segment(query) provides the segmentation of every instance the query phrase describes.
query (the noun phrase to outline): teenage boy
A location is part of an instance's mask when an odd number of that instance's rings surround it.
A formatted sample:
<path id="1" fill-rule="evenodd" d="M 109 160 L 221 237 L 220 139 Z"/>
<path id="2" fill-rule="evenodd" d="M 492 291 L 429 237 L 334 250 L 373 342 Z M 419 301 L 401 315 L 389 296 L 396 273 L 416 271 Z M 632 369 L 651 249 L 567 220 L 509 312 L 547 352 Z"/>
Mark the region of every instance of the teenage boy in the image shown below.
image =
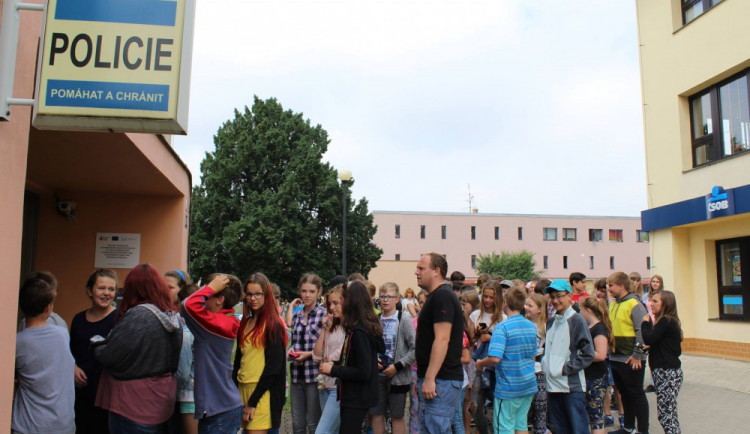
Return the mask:
<path id="1" fill-rule="evenodd" d="M 385 434 L 385 413 L 387 409 L 391 417 L 393 434 L 404 434 L 406 430 L 404 417 L 405 413 L 406 395 L 410 388 L 411 380 L 411 365 L 415 360 L 415 331 L 409 312 L 396 309 L 401 299 L 398 285 L 389 281 L 381 286 L 379 292 L 379 297 L 381 309 L 380 318 L 386 350 L 384 354 L 379 354 L 378 399 L 378 405 L 368 410 L 372 417 L 372 428 L 374 434 Z"/>
<path id="2" fill-rule="evenodd" d="M 594 350 L 587 324 L 583 317 L 572 308 L 571 291 L 569 283 L 564 279 L 555 279 L 545 290 L 556 313 L 548 322 L 542 368 L 546 376 L 548 400 L 548 416 L 551 428 L 554 434 L 589 433 L 589 426 L 585 402 L 585 380 L 584 369 L 590 365 L 594 358 Z"/>
<path id="3" fill-rule="evenodd" d="M 579 303 L 580 299 L 591 296 L 585 290 L 585 281 L 586 277 L 583 273 L 577 272 L 572 272 L 569 277 L 569 283 L 572 289 L 571 300 L 575 303 Z"/>
<path id="4" fill-rule="evenodd" d="M 240 427 L 243 410 L 243 404 L 238 390 L 232 379 L 232 354 L 239 327 L 239 320 L 235 317 L 233 307 L 240 301 L 241 285 L 239 279 L 234 276 L 222 274 L 212 274 L 207 279 L 210 283 L 184 300 L 182 306 L 182 314 L 194 337 L 194 384 L 195 418 L 199 420 L 198 431 L 202 434 L 236 434 Z"/>
<path id="5" fill-rule="evenodd" d="M 649 407 L 643 388 L 646 356 L 642 350 L 643 342 L 641 327 L 643 317 L 647 315 L 647 311 L 636 294 L 631 291 L 631 282 L 629 276 L 622 272 L 616 272 L 607 277 L 607 283 L 610 294 L 614 299 L 609 305 L 609 315 L 615 342 L 615 351 L 610 354 L 610 363 L 616 387 L 620 393 L 625 415 L 625 424 L 617 433 L 634 433 L 636 420 L 638 431 L 647 434 L 649 425 Z"/>
<path id="6" fill-rule="evenodd" d="M 526 292 L 518 287 L 508 291 L 504 297 L 503 312 L 509 317 L 497 325 L 492 334 L 487 357 L 475 363 L 478 368 L 495 366 L 497 380 L 494 392 L 494 419 L 496 423 L 495 432 L 500 434 L 527 433 L 527 416 L 533 397 L 538 391 L 534 366 L 534 358 L 537 353 L 537 330 L 535 325 L 520 314 L 526 300 Z"/>
<path id="7" fill-rule="evenodd" d="M 48 324 L 47 319 L 51 316 L 56 293 L 57 281 L 52 274 L 45 272 L 34 272 L 27 277 L 20 290 L 19 303 L 26 320 L 26 328 L 17 334 L 15 365 L 15 375 L 18 381 L 13 403 L 11 428 L 13 433 L 75 433 L 74 408 L 75 397 L 74 374 L 75 363 L 69 348 L 69 336 L 66 329 Z"/>

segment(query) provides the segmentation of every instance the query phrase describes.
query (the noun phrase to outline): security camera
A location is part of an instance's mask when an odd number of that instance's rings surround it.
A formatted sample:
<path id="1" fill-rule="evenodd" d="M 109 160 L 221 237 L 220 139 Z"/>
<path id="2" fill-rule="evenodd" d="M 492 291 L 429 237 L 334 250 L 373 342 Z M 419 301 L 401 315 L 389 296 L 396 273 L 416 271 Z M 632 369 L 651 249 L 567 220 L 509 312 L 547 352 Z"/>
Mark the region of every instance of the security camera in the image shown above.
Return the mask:
<path id="1" fill-rule="evenodd" d="M 71 222 L 75 222 L 75 211 L 77 204 L 76 202 L 67 200 L 63 200 L 56 196 L 56 209 L 59 214 L 67 218 Z"/>

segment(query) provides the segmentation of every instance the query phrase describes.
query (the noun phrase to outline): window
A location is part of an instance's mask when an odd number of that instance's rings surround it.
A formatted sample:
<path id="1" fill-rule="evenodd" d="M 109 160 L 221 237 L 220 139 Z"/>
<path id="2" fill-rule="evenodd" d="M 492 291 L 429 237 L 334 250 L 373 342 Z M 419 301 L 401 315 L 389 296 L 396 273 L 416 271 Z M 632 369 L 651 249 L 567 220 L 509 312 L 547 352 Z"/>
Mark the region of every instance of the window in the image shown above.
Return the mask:
<path id="1" fill-rule="evenodd" d="M 567 269 L 568 267 L 568 256 L 563 256 L 563 269 Z"/>
<path id="2" fill-rule="evenodd" d="M 650 270 L 651 268 L 651 260 L 650 256 L 647 256 L 646 259 L 646 268 Z"/>
<path id="3" fill-rule="evenodd" d="M 401 225 L 397 224 L 395 226 L 395 238 L 398 239 L 400 238 L 400 226 Z"/>
<path id="4" fill-rule="evenodd" d="M 595 267 L 594 256 L 589 256 L 589 269 L 593 270 Z"/>
<path id="5" fill-rule="evenodd" d="M 545 269 L 549 269 L 548 258 L 548 256 L 543 256 L 543 268 Z"/>
<path id="6" fill-rule="evenodd" d="M 639 242 L 644 242 L 648 243 L 649 241 L 649 235 L 648 231 L 636 230 L 636 241 Z"/>
<path id="7" fill-rule="evenodd" d="M 476 259 L 477 259 L 476 255 L 471 255 L 471 267 L 472 269 L 476 268 Z"/>
<path id="8" fill-rule="evenodd" d="M 682 10 L 683 24 L 687 24 L 692 21 L 696 18 L 715 5 L 723 0 L 681 0 L 682 6 Z"/>
<path id="9" fill-rule="evenodd" d="M 447 233 L 447 228 L 444 224 L 442 227 L 441 225 L 441 237 L 442 239 L 446 239 Z"/>
<path id="10" fill-rule="evenodd" d="M 557 228 L 543 228 L 543 240 L 546 241 L 556 241 L 557 239 Z"/>
<path id="11" fill-rule="evenodd" d="M 400 261 L 401 259 L 401 255 L 399 254 L 395 254 L 395 261 Z"/>
<path id="12" fill-rule="evenodd" d="M 609 241 L 612 242 L 623 242 L 623 230 L 621 229 L 610 229 L 609 232 Z"/>
<path id="13" fill-rule="evenodd" d="M 476 239 L 476 228 L 475 226 L 471 226 L 471 239 L 474 240 Z"/>
<path id="14" fill-rule="evenodd" d="M 601 229 L 589 229 L 589 241 L 592 242 L 601 242 L 603 239 L 603 230 Z"/>
<path id="15" fill-rule="evenodd" d="M 696 167 L 747 151 L 750 147 L 750 106 L 748 94 L 748 77 L 750 70 L 745 71 L 690 98 L 693 165 Z"/>
<path id="16" fill-rule="evenodd" d="M 522 227 L 518 227 L 518 237 L 517 235 L 518 240 L 523 240 L 523 229 Z"/>
<path id="17" fill-rule="evenodd" d="M 500 238 L 500 228 L 497 226 L 495 226 L 494 229 L 494 238 L 495 240 L 499 240 Z"/>
<path id="18" fill-rule="evenodd" d="M 750 321 L 750 313 L 744 309 L 745 300 L 750 296 L 750 279 L 742 279 L 741 264 L 750 262 L 750 237 L 716 241 L 719 308 L 720 319 L 729 319 Z"/>
<path id="19" fill-rule="evenodd" d="M 615 258 L 614 256 L 610 256 L 610 269 L 613 270 L 615 269 Z"/>
<path id="20" fill-rule="evenodd" d="M 576 241 L 577 237 L 577 229 L 575 228 L 563 228 L 563 240 L 566 241 Z"/>
<path id="21" fill-rule="evenodd" d="M 425 225 L 421 225 L 420 228 L 420 237 L 421 239 L 425 239 L 426 233 L 426 227 Z"/>

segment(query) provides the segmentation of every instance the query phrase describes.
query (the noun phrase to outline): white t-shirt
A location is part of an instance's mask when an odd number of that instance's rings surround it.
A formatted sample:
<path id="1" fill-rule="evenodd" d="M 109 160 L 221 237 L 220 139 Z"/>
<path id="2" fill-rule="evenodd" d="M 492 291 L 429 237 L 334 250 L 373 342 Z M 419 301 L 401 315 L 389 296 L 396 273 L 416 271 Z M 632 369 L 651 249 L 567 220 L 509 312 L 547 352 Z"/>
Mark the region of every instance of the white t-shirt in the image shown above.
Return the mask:
<path id="1" fill-rule="evenodd" d="M 480 310 L 478 309 L 470 314 L 469 318 L 473 325 L 477 327 L 479 323 L 485 323 L 488 327 L 492 327 L 491 321 L 492 323 L 492 313 L 485 312 L 480 317 Z M 502 317 L 503 321 L 507 319 L 507 314 L 506 316 L 503 312 Z"/>

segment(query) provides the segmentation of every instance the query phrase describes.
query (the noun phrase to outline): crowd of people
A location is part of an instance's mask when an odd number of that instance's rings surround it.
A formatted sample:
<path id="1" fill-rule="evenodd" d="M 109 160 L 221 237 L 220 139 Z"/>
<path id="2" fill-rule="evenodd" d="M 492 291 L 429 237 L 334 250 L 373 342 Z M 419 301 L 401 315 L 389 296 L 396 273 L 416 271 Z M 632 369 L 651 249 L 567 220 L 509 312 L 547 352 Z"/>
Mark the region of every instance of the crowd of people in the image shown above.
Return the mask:
<path id="1" fill-rule="evenodd" d="M 91 306 L 74 316 L 70 328 L 52 311 L 58 285 L 52 273 L 35 271 L 25 279 L 18 298 L 24 315 L 16 345 L 16 387 L 12 417 L 13 433 L 238 433 L 279 433 L 283 410 L 289 406 L 293 433 L 444 433 L 545 433 L 601 433 L 614 424 L 613 407 L 618 411 L 620 433 L 649 432 L 649 410 L 644 387 L 646 366 L 650 366 L 660 423 L 667 434 L 680 433 L 676 402 L 683 379 L 680 361 L 682 334 L 674 293 L 665 290 L 662 277 L 654 275 L 645 287 L 639 275 L 617 272 L 594 282 L 595 295 L 586 294 L 586 276 L 576 271 L 568 279 L 520 281 L 480 274 L 475 285 L 468 285 L 460 271 L 449 275 L 446 257 L 432 252 L 420 257 L 415 272 L 418 291 L 387 282 L 377 287 L 359 274 L 335 277 L 325 287 L 319 275 L 306 272 L 298 282 L 299 298 L 282 303 L 279 288 L 262 273 L 255 273 L 242 282 L 235 276 L 218 273 L 206 277 L 202 287 L 193 284 L 187 272 L 176 269 L 163 274 L 149 264 L 138 265 L 127 274 L 116 308 L 117 276 L 112 270 L 96 270 L 84 284 Z M 241 303 L 242 315 L 235 314 L 235 306 Z"/>

